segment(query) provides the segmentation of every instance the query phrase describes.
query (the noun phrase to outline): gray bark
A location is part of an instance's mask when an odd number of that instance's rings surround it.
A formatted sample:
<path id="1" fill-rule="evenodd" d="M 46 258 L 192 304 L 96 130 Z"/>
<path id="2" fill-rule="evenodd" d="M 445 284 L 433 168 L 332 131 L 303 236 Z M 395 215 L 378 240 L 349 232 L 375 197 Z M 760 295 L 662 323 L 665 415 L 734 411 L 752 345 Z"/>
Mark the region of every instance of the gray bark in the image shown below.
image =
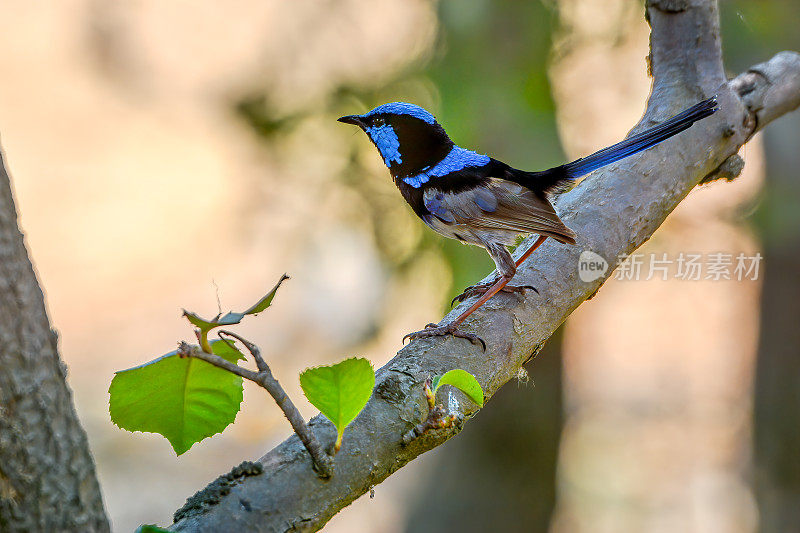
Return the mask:
<path id="1" fill-rule="evenodd" d="M 66 368 L 59 358 L 56 332 L 51 329 L 45 308 L 44 299 L 18 227 L 10 181 L 0 152 L 0 531 L 108 531 L 109 527 L 86 437 L 75 412 L 70 391 L 66 383 Z"/>
<path id="2" fill-rule="evenodd" d="M 335 460 L 334 477 L 323 482 L 311 470 L 311 461 L 297 437 L 291 437 L 259 460 L 264 472 L 213 484 L 190 500 L 176 516 L 175 531 L 314 531 L 322 527 L 333 515 L 415 457 L 443 443 L 461 429 L 457 427 L 426 435 L 403 448 L 401 436 L 423 419 L 427 411 L 421 387 L 426 377 L 459 367 L 475 374 L 489 398 L 529 360 L 575 308 L 594 295 L 611 272 L 589 284 L 578 279 L 578 255 L 589 249 L 607 259 L 613 268 L 619 256 L 629 254 L 647 240 L 676 206 L 704 178 L 715 176 L 718 168 L 736 167 L 736 152 L 759 128 L 800 105 L 800 55 L 786 51 L 729 82 L 725 80 L 720 51 L 717 3 L 710 0 L 665 0 L 648 2 L 647 13 L 652 28 L 650 63 L 654 80 L 645 115 L 637 128 L 647 127 L 714 93 L 719 95 L 720 110 L 682 134 L 646 152 L 596 172 L 558 200 L 557 210 L 579 237 L 575 247 L 549 242 L 519 269 L 515 283 L 536 286 L 540 294 L 530 292 L 524 297 L 503 294 L 493 298 L 465 324 L 465 329 L 481 336 L 488 343 L 486 352 L 464 340 L 452 338 L 422 339 L 404 348 L 377 373 L 376 389 L 366 408 L 346 431 L 343 447 Z M 310 422 L 323 443 L 332 443 L 336 432 L 320 415 Z M 469 419 L 478 408 L 462 397 L 463 414 Z M 449 314 L 447 319 L 457 316 L 468 302 Z"/>

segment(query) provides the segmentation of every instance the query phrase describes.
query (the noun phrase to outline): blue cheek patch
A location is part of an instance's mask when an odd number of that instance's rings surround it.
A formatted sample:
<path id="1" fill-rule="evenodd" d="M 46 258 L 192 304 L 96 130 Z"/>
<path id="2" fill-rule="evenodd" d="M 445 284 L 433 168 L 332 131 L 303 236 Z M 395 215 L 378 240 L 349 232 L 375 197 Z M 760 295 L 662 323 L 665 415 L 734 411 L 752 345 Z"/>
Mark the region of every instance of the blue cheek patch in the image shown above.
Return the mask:
<path id="1" fill-rule="evenodd" d="M 394 161 L 399 164 L 403 162 L 399 149 L 400 145 L 399 140 L 392 126 L 388 125 L 376 126 L 366 128 L 367 133 L 375 144 L 384 159 L 386 166 L 390 167 Z"/>
<path id="2" fill-rule="evenodd" d="M 432 177 L 439 177 L 471 167 L 480 167 L 489 163 L 490 159 L 488 156 L 476 153 L 457 146 L 454 146 L 445 158 L 433 166 L 425 169 L 417 175 L 401 178 L 404 182 L 414 188 L 418 188 L 429 181 Z"/>

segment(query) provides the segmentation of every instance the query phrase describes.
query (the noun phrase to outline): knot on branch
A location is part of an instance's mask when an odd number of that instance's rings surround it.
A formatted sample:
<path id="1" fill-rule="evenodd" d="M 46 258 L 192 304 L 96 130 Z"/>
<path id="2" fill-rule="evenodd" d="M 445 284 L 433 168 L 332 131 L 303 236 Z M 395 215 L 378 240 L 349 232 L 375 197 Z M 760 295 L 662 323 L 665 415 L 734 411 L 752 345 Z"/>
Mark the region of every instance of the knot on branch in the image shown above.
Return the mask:
<path id="1" fill-rule="evenodd" d="M 463 422 L 463 415 L 457 414 L 448 414 L 443 406 L 438 405 L 429 411 L 427 418 L 422 422 L 411 429 L 402 438 L 402 444 L 405 446 L 429 431 L 454 427 L 459 428 Z"/>
<path id="2" fill-rule="evenodd" d="M 435 392 L 431 388 L 432 383 L 430 377 L 424 382 L 423 389 L 428 407 L 428 414 L 425 420 L 411 429 L 402 438 L 402 443 L 404 447 L 429 431 L 454 427 L 459 431 L 463 425 L 464 417 L 461 413 L 448 414 L 448 411 L 441 405 L 435 405 Z"/>
<path id="3" fill-rule="evenodd" d="M 756 131 L 759 125 L 758 113 L 764 108 L 764 98 L 768 88 L 771 83 L 766 74 L 758 70 L 755 67 L 731 80 L 730 86 L 739 97 L 747 112 L 747 115 L 743 122 L 743 124 L 748 132 L 747 138 L 749 139 Z"/>
<path id="4" fill-rule="evenodd" d="M 259 475 L 263 473 L 263 467 L 260 463 L 245 461 L 235 467 L 228 473 L 220 476 L 206 487 L 187 499 L 186 503 L 178 510 L 174 513 L 173 520 L 177 522 L 185 518 L 196 515 L 205 513 L 209 508 L 219 503 L 222 497 L 230 493 L 232 487 L 240 483 L 245 477 Z"/>
<path id="5" fill-rule="evenodd" d="M 800 53 L 784 51 L 777 54 L 769 61 L 755 65 L 729 82 L 729 87 L 739 98 L 747 113 L 744 123 L 748 133 L 747 139 L 771 121 L 797 108 L 800 104 Z"/>
<path id="6" fill-rule="evenodd" d="M 395 406 L 402 406 L 411 392 L 413 377 L 408 374 L 403 374 L 397 370 L 393 370 L 390 374 L 377 385 L 375 391 L 376 396 Z"/>
<path id="7" fill-rule="evenodd" d="M 719 167 L 704 177 L 699 183 L 699 185 L 704 185 L 720 179 L 730 182 L 740 175 L 744 167 L 745 163 L 742 157 L 737 154 L 734 154 L 726 159 Z"/>
<path id="8" fill-rule="evenodd" d="M 666 13 L 679 13 L 687 10 L 690 6 L 690 0 L 648 0 L 646 4 L 646 8 L 653 8 Z"/>

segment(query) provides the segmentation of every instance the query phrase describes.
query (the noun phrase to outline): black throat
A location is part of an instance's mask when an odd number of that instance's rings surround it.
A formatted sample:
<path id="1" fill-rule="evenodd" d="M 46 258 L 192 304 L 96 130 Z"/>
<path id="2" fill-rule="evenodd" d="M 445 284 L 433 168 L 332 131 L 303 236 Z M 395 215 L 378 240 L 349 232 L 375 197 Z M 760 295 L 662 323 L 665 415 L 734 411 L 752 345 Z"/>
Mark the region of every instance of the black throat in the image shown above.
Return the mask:
<path id="1" fill-rule="evenodd" d="M 390 172 L 395 179 L 401 179 L 405 177 L 416 175 L 439 162 L 450 152 L 454 144 L 439 123 L 429 124 L 413 117 L 400 115 L 394 118 L 392 126 L 400 142 L 401 163 L 394 163 L 389 168 Z"/>

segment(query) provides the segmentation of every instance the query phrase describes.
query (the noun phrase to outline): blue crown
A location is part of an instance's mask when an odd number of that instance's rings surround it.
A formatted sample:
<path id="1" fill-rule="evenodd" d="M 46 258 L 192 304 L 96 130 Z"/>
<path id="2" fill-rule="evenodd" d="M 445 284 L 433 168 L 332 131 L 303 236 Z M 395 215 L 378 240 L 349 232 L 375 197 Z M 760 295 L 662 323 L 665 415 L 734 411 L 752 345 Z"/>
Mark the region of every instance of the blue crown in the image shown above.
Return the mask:
<path id="1" fill-rule="evenodd" d="M 384 104 L 362 115 L 364 117 L 369 117 L 375 115 L 384 113 L 400 115 L 408 115 L 419 119 L 429 124 L 433 124 L 437 121 L 433 115 L 423 108 L 413 104 L 402 102 L 393 102 L 391 103 Z"/>

